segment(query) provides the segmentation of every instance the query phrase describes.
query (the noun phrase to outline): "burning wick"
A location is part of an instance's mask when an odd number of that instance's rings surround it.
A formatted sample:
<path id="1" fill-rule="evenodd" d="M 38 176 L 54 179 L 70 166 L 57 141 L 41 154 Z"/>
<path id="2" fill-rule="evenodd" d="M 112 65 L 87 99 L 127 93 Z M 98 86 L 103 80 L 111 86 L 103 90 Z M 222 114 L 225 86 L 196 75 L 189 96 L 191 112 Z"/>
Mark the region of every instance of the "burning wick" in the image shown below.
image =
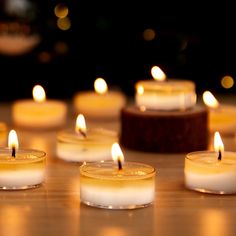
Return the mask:
<path id="1" fill-rule="evenodd" d="M 79 133 L 85 138 L 87 137 L 86 133 L 81 129 L 78 129 Z"/>
<path id="2" fill-rule="evenodd" d="M 77 116 L 76 123 L 75 131 L 80 134 L 85 138 L 87 137 L 86 130 L 86 124 L 84 116 L 81 114 L 80 114 Z"/>
<path id="3" fill-rule="evenodd" d="M 112 158 L 116 163 L 117 161 L 118 169 L 118 170 L 122 170 L 122 163 L 124 160 L 124 156 L 120 147 L 118 143 L 114 143 L 112 146 L 112 151 L 111 149 L 112 154 Z"/>
<path id="4" fill-rule="evenodd" d="M 218 150 L 218 161 L 221 161 L 222 157 L 222 151 L 224 151 L 224 146 L 220 136 L 219 132 L 215 132 L 214 137 L 214 148 L 217 153 Z"/>
<path id="5" fill-rule="evenodd" d="M 18 145 L 18 140 L 17 135 L 15 131 L 16 130 L 12 130 L 9 132 L 8 141 L 8 146 L 11 150 L 11 155 L 12 157 L 16 157 L 16 148 L 17 150 L 19 143 Z"/>
<path id="6" fill-rule="evenodd" d="M 16 149 L 14 145 L 12 148 L 12 157 L 16 157 Z"/>
<path id="7" fill-rule="evenodd" d="M 120 158 L 118 158 L 118 170 L 122 170 L 122 164 Z"/>
<path id="8" fill-rule="evenodd" d="M 218 161 L 221 161 L 222 157 L 222 153 L 220 149 L 219 152 L 218 157 Z"/>

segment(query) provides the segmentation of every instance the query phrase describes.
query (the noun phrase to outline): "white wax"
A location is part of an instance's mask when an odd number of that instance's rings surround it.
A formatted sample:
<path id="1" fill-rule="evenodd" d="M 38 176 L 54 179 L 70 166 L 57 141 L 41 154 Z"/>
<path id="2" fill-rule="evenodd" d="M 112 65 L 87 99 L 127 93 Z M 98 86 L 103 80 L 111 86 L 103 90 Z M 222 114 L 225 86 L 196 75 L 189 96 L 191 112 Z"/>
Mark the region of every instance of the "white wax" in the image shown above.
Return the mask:
<path id="1" fill-rule="evenodd" d="M 104 94 L 99 94 L 92 91 L 88 91 L 86 92 L 80 92 L 75 95 L 74 100 L 74 105 L 76 112 L 81 113 L 86 117 L 91 118 L 118 118 L 120 114 L 121 109 L 125 106 L 126 102 L 125 96 L 120 92 L 116 91 L 110 91 Z"/>
<path id="2" fill-rule="evenodd" d="M 221 161 L 217 160 L 218 154 L 215 152 L 207 151 L 203 152 L 189 153 L 185 159 L 185 183 L 186 187 L 202 192 L 216 193 L 221 194 L 229 194 L 236 193 L 236 153 L 230 152 L 223 152 Z"/>
<path id="3" fill-rule="evenodd" d="M 230 105 L 226 105 L 222 104 L 219 108 L 213 109 L 211 107 L 209 114 L 209 128 L 211 132 L 219 131 L 220 133 L 225 134 L 234 134 L 236 131 L 236 106 Z"/>
<path id="4" fill-rule="evenodd" d="M 87 162 L 103 160 L 111 160 L 111 146 L 113 143 L 118 141 L 118 137 L 117 133 L 109 130 L 96 128 L 98 129 L 88 129 L 87 132 L 86 138 L 78 134 L 74 131 L 70 130 L 65 130 L 58 133 L 57 138 L 57 148 L 56 150 L 58 158 L 59 158 L 65 161 L 74 162 L 82 162 L 86 161 Z"/>
<path id="5" fill-rule="evenodd" d="M 66 104 L 63 102 L 55 100 L 47 100 L 41 103 L 38 103 L 32 100 L 19 100 L 14 103 L 12 109 L 12 116 L 14 124 L 24 127 L 37 129 L 38 128 L 53 128 L 63 126 L 66 120 L 67 110 Z"/>
<path id="6" fill-rule="evenodd" d="M 16 169 L 15 171 L 11 170 L 7 170 L 1 171 L 0 176 L 0 188 L 5 188 L 14 189 L 14 188 L 18 189 L 22 188 L 26 188 L 30 186 L 34 186 L 40 184 L 44 181 L 45 172 L 44 169 L 35 169 L 29 170 L 21 169 L 23 170 Z"/>
<path id="7" fill-rule="evenodd" d="M 155 188 L 154 184 L 152 185 L 144 186 L 138 187 L 140 186 L 133 186 L 131 185 L 118 188 L 107 188 L 102 186 L 87 186 L 84 184 L 82 184 L 80 190 L 80 197 L 82 201 L 87 202 L 94 205 L 101 206 L 110 206 L 113 208 L 119 208 L 123 206 L 123 208 L 127 207 L 131 207 L 137 205 L 145 205 L 149 204 L 154 201 L 155 192 Z"/>
<path id="8" fill-rule="evenodd" d="M 62 143 L 58 143 L 57 146 L 57 157 L 65 161 L 72 162 L 82 162 L 86 161 L 88 162 L 104 160 L 111 160 L 111 156 L 110 147 L 105 148 L 102 150 L 94 148 L 90 149 L 82 149 L 84 148 L 79 146 L 73 145 L 64 144 Z"/>
<path id="9" fill-rule="evenodd" d="M 151 93 L 146 93 L 142 95 L 140 95 L 136 94 L 135 97 L 136 105 L 140 107 L 145 107 L 146 109 L 165 110 L 163 111 L 170 110 L 184 110 L 190 108 L 194 105 L 196 104 L 196 97 L 195 93 L 171 94 L 167 96 Z"/>
<path id="10" fill-rule="evenodd" d="M 124 163 L 121 170 L 118 170 L 118 166 L 112 161 L 105 162 L 95 162 L 83 164 L 80 168 L 80 198 L 82 202 L 88 205 L 104 208 L 115 209 L 130 209 L 144 207 L 152 203 L 155 197 L 155 169 L 152 167 L 141 163 L 129 162 Z"/>
<path id="11" fill-rule="evenodd" d="M 145 107 L 146 109 L 161 110 L 166 110 L 164 111 L 173 110 L 184 110 L 195 106 L 196 102 L 195 84 L 191 81 L 185 80 L 172 80 L 174 79 L 166 81 L 160 82 L 152 80 L 142 81 L 138 81 L 135 86 L 136 88 L 135 101 L 137 106 L 141 107 Z"/>
<path id="12" fill-rule="evenodd" d="M 205 175 L 197 173 L 193 173 L 190 171 L 185 171 L 185 182 L 187 187 L 191 189 L 198 189 L 207 192 L 215 192 L 221 193 L 219 192 L 226 193 L 236 193 L 236 171 L 234 172 Z"/>

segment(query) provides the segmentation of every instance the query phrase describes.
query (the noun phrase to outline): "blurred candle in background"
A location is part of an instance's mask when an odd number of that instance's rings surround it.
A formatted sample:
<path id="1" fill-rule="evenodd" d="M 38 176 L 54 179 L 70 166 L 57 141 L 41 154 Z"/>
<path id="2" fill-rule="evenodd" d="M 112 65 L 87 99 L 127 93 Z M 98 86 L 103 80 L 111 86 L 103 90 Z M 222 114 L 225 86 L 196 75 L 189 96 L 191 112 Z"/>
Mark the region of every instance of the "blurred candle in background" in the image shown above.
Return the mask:
<path id="1" fill-rule="evenodd" d="M 126 103 L 126 99 L 123 93 L 119 91 L 109 91 L 107 84 L 105 80 L 101 78 L 97 78 L 94 83 L 94 90 L 96 91 L 89 91 L 81 92 L 77 93 L 74 97 L 74 106 L 77 113 L 82 113 L 88 118 L 105 118 L 103 119 L 110 118 L 118 118 L 120 114 L 120 110 L 124 107 Z"/>
<path id="2" fill-rule="evenodd" d="M 136 92 L 135 95 L 135 101 L 137 106 L 143 110 L 147 109 L 154 110 L 162 110 L 166 111 L 175 110 L 183 110 L 194 107 L 196 103 L 195 83 L 191 81 L 185 80 L 169 79 L 167 80 L 164 72 L 158 67 L 154 66 L 151 70 L 153 80 L 146 80 L 138 81 L 135 85 Z"/>
<path id="3" fill-rule="evenodd" d="M 208 125 L 211 132 L 213 132 L 217 130 L 223 134 L 227 134 L 231 135 L 235 133 L 236 131 L 236 118 L 235 120 L 236 114 L 236 106 L 234 105 L 224 104 L 220 104 L 213 94 L 209 91 L 205 91 L 203 94 L 203 100 L 205 104 L 208 108 L 209 110 L 209 114 Z"/>
<path id="4" fill-rule="evenodd" d="M 61 101 L 55 100 L 50 99 L 46 100 L 46 95 L 44 90 L 41 85 L 36 85 L 33 89 L 33 96 L 34 100 L 30 99 L 18 100 L 13 103 L 12 112 L 12 116 L 14 124 L 21 127 L 36 129 L 41 128 L 48 128 L 46 129 L 60 127 L 65 124 L 67 112 L 67 107 L 65 103 Z"/>

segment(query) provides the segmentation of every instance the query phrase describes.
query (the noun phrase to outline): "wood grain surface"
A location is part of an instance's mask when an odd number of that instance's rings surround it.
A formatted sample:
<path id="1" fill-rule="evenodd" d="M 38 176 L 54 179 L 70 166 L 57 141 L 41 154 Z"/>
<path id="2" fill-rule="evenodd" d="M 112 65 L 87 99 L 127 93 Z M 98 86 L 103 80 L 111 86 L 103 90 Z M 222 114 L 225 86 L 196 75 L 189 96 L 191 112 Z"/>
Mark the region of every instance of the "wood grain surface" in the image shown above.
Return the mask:
<path id="1" fill-rule="evenodd" d="M 39 131 L 23 130 L 16 127 L 11 123 L 11 104 L 0 104 L 0 120 L 6 122 L 9 128 L 15 128 L 18 134 L 19 142 L 21 147 L 44 150 L 47 154 L 47 171 L 45 183 L 37 189 L 14 191 L 0 191 L 0 236 L 36 236 L 40 235 L 47 236 L 57 235 L 76 236 L 82 235 L 97 236 L 132 236 L 143 235 L 150 236 L 155 235 L 162 236 L 177 235 L 206 236 L 235 235 L 236 229 L 236 195 L 214 195 L 195 192 L 185 188 L 183 170 L 185 154 L 164 154 L 137 152 L 123 149 L 126 160 L 146 163 L 155 167 L 157 171 L 155 201 L 151 206 L 142 209 L 130 210 L 109 210 L 94 208 L 81 204 L 79 189 L 80 185 L 79 170 L 80 164 L 64 162 L 58 159 L 55 153 L 57 131 Z M 88 126 L 102 126 L 115 130 L 119 130 L 119 122 L 98 122 L 90 121 Z M 226 150 L 236 151 L 235 137 L 222 137 Z M 70 112 L 67 126 L 73 126 L 74 114 Z"/>

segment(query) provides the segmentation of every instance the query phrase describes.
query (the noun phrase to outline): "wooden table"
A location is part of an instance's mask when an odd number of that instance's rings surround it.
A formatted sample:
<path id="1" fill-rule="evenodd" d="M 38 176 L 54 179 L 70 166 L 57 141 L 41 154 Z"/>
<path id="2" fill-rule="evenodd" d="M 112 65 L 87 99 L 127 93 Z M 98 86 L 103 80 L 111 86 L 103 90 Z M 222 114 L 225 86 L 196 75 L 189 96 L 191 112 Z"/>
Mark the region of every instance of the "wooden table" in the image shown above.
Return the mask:
<path id="1" fill-rule="evenodd" d="M 76 236 L 81 235 L 113 236 L 144 235 L 148 236 L 153 235 L 163 236 L 174 235 L 195 235 L 202 236 L 235 235 L 236 229 L 236 196 L 232 195 L 227 196 L 204 194 L 188 190 L 184 187 L 183 165 L 184 167 L 184 154 L 177 155 L 151 154 L 132 151 L 128 150 L 123 150 L 126 160 L 143 162 L 152 165 L 157 169 L 156 184 L 156 196 L 154 204 L 146 208 L 133 210 L 112 210 L 98 209 L 80 204 L 80 197 L 79 188 L 80 184 L 79 171 L 79 164 L 63 162 L 57 158 L 55 154 L 56 140 L 56 131 L 46 132 L 21 130 L 12 125 L 10 119 L 10 104 L 0 104 L 0 121 L 6 121 L 10 128 L 14 127 L 17 131 L 20 144 L 21 147 L 33 148 L 46 151 L 47 155 L 47 173 L 45 183 L 40 187 L 35 189 L 18 191 L 0 191 L 0 236 L 34 236 L 41 235 L 45 236 L 60 235 Z M 222 137 L 226 150 L 236 151 L 236 147 L 234 137 Z M 89 126 L 93 126 L 103 125 L 115 130 L 119 129 L 119 122 L 98 123 L 88 122 Z M 75 116 L 71 112 L 68 118 L 68 126 L 72 126 Z"/>

